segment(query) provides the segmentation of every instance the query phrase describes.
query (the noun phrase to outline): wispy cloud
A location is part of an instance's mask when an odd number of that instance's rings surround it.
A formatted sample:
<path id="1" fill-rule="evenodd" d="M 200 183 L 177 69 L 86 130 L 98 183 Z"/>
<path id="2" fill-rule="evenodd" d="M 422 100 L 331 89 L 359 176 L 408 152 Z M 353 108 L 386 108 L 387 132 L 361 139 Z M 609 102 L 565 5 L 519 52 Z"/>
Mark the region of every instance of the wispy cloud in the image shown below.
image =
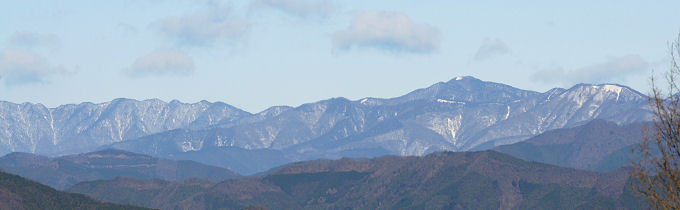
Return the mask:
<path id="1" fill-rule="evenodd" d="M 637 74 L 648 72 L 649 63 L 638 55 L 627 55 L 625 56 L 611 58 L 604 62 L 572 70 L 566 70 L 563 68 L 555 68 L 538 71 L 531 76 L 531 78 L 537 81 L 548 83 L 560 83 L 566 85 L 570 85 L 578 83 L 603 83 L 619 81 L 626 79 L 626 77 Z"/>
<path id="2" fill-rule="evenodd" d="M 302 18 L 315 17 L 319 17 L 323 18 L 327 17 L 336 12 L 337 8 L 336 3 L 331 0 L 251 0 L 250 3 L 251 7 L 256 8 L 269 8 L 273 9 L 278 10 L 284 13 Z"/>
<path id="3" fill-rule="evenodd" d="M 157 49 L 148 54 L 136 59 L 134 63 L 128 68 L 123 71 L 129 76 L 136 77 L 162 76 L 166 75 L 185 76 L 192 74 L 195 70 L 194 59 L 184 53 L 173 49 Z"/>
<path id="4" fill-rule="evenodd" d="M 67 71 L 64 67 L 50 64 L 46 58 L 28 51 L 16 49 L 7 49 L 0 51 L 0 76 L 4 81 L 5 85 L 10 86 L 21 85 L 35 83 L 47 83 L 52 76 L 59 75 L 70 74 L 71 72 Z"/>
<path id="5" fill-rule="evenodd" d="M 8 42 L 9 46 L 17 48 L 31 49 L 36 48 L 43 48 L 54 49 L 58 48 L 60 42 L 58 36 L 51 34 L 33 33 L 31 32 L 19 31 L 14 33 L 9 37 Z"/>
<path id="6" fill-rule="evenodd" d="M 407 15 L 398 12 L 368 11 L 360 14 L 353 19 L 349 28 L 336 32 L 333 36 L 333 45 L 335 51 L 339 51 L 348 50 L 354 48 L 372 48 L 391 52 L 430 53 L 436 52 L 439 48 L 440 44 L 440 33 L 438 29 L 428 24 L 418 23 L 413 22 Z"/>
<path id="7" fill-rule="evenodd" d="M 151 24 L 151 27 L 156 29 L 172 39 L 179 45 L 204 46 L 210 46 L 218 42 L 225 43 L 232 43 L 241 41 L 249 34 L 250 28 L 250 24 L 243 19 L 234 14 L 228 7 L 214 3 L 205 8 L 205 9 L 195 13 L 183 16 L 176 16 L 164 18 Z"/>
<path id="8" fill-rule="evenodd" d="M 480 61 L 494 58 L 495 57 L 503 55 L 510 53 L 510 49 L 508 47 L 505 42 L 498 38 L 492 39 L 486 38 L 475 54 L 474 59 Z"/>

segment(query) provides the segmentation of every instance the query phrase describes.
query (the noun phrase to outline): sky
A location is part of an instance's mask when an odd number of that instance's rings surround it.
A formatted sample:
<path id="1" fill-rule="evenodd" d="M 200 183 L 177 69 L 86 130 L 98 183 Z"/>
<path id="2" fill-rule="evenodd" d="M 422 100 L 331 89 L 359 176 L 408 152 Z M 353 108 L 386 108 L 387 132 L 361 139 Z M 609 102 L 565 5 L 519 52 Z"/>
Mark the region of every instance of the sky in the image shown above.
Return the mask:
<path id="1" fill-rule="evenodd" d="M 343 97 L 353 100 L 369 97 L 390 98 L 458 76 L 473 76 L 482 80 L 507 84 L 518 88 L 542 92 L 555 87 L 567 88 L 579 83 L 615 83 L 625 85 L 647 94 L 649 88 L 649 77 L 653 74 L 660 75 L 669 68 L 669 43 L 677 38 L 680 31 L 680 1 L 492 1 L 423 0 L 419 1 L 385 0 L 245 0 L 239 1 L 167 0 L 69 1 L 1 0 L 0 15 L 0 100 L 18 103 L 29 102 L 54 107 L 64 104 L 87 102 L 101 103 L 117 98 L 176 100 L 192 103 L 203 100 L 224 102 L 253 113 L 278 105 L 294 106 L 335 97 Z"/>

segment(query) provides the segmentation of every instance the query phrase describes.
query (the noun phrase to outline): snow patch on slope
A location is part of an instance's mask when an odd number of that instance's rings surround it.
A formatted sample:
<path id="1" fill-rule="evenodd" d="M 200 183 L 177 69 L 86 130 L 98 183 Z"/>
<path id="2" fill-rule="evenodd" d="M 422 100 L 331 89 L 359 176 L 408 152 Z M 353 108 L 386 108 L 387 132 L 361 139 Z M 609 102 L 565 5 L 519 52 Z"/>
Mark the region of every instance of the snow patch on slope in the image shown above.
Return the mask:
<path id="1" fill-rule="evenodd" d="M 465 102 L 452 101 L 443 99 L 437 99 L 437 102 L 442 103 L 458 104 L 465 104 Z"/>
<path id="2" fill-rule="evenodd" d="M 459 143 L 457 138 L 458 132 L 461 128 L 462 116 L 460 113 L 458 116 L 451 118 L 435 118 L 430 121 L 429 129 L 439 134 L 446 139 L 453 145 L 455 146 Z"/>
<path id="3" fill-rule="evenodd" d="M 622 88 L 621 86 L 613 85 L 603 85 L 603 90 L 610 92 L 613 92 L 617 94 L 616 101 L 618 101 L 622 90 Z"/>

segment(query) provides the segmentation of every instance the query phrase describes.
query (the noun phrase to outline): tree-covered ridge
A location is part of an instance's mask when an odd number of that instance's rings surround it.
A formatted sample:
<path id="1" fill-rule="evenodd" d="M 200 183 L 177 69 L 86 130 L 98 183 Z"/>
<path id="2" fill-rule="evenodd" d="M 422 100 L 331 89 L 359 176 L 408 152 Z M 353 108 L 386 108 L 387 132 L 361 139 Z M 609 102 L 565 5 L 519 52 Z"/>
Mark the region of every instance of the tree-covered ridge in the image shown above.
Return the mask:
<path id="1" fill-rule="evenodd" d="M 36 182 L 23 178 L 19 176 L 3 172 L 0 172 L 0 209 L 69 209 L 67 210 L 76 209 L 146 209 L 139 207 L 102 202 L 96 200 L 81 194 L 62 192 Z"/>
<path id="2" fill-rule="evenodd" d="M 650 122 L 619 125 L 615 123 L 602 120 L 594 120 L 585 124 L 571 128 L 565 128 L 548 131 L 524 141 L 512 144 L 495 147 L 494 150 L 514 156 L 527 161 L 535 161 L 559 166 L 566 167 L 599 171 L 606 171 L 620 167 L 631 165 L 634 157 L 631 151 L 633 146 L 643 140 L 643 131 L 652 125 Z"/>
<path id="3" fill-rule="evenodd" d="M 89 153 L 56 157 L 48 157 L 25 153 L 12 153 L 0 158 L 0 169 L 37 181 L 60 190 L 65 189 L 79 182 L 110 179 L 120 176 L 143 178 L 156 178 L 173 181 L 196 177 L 217 181 L 221 181 L 230 178 L 239 177 L 240 175 L 228 169 L 203 164 L 192 161 L 163 159 L 130 152 L 112 149 L 108 149 Z"/>
<path id="4" fill-rule="evenodd" d="M 629 188 L 629 169 L 615 170 L 605 173 L 572 169 L 525 161 L 494 151 L 476 152 L 442 152 L 420 157 L 406 157 L 388 156 L 371 159 L 359 159 L 321 160 L 302 162 L 287 165 L 269 174 L 232 179 L 214 184 L 198 180 L 178 182 L 144 179 L 121 178 L 105 181 L 84 182 L 74 186 L 69 191 L 83 193 L 104 200 L 127 203 L 161 209 L 238 209 L 250 206 L 262 206 L 271 209 L 486 209 L 522 209 L 542 207 L 548 204 L 560 209 L 635 209 L 641 207 L 637 198 L 633 197 Z"/>

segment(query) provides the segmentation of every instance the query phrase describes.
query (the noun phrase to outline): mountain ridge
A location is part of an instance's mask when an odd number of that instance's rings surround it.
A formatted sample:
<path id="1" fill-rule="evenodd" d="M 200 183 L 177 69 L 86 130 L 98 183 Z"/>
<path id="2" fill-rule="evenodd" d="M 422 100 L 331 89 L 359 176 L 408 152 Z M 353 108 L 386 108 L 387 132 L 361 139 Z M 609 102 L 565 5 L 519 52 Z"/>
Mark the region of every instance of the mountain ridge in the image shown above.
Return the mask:
<path id="1" fill-rule="evenodd" d="M 32 179 L 54 188 L 63 190 L 79 182 L 113 178 L 119 176 L 127 176 L 141 178 L 157 178 L 167 180 L 180 180 L 195 177 L 199 177 L 215 181 L 221 181 L 225 179 L 239 177 L 240 175 L 227 169 L 202 164 L 192 161 L 183 160 L 179 161 L 155 158 L 150 156 L 119 150 L 108 149 L 94 152 L 74 155 L 69 155 L 53 158 L 27 153 L 14 152 L 0 158 L 0 169 Z"/>
<path id="2" fill-rule="evenodd" d="M 40 104 L 27 103 L 15 104 L 10 102 L 0 101 L 0 152 L 6 153 L 13 152 L 27 152 L 46 155 L 58 155 L 78 153 L 91 150 L 102 145 L 178 128 L 207 128 L 218 123 L 234 121 L 238 119 L 252 114 L 221 102 L 211 103 L 206 101 L 190 104 L 177 101 L 165 102 L 157 99 L 139 100 L 120 98 L 107 102 L 95 104 L 89 102 L 61 105 L 54 108 L 48 108 Z"/>
<path id="3" fill-rule="evenodd" d="M 156 99 L 140 101 L 125 99 L 117 99 L 107 103 L 96 104 L 88 103 L 61 106 L 51 111 L 43 106 L 27 104 L 27 109 L 0 101 L 0 153 L 19 151 L 50 155 L 83 153 L 103 148 L 116 148 L 158 157 L 188 159 L 210 164 L 218 163 L 223 167 L 244 169 L 239 173 L 248 174 L 293 161 L 308 160 L 320 158 L 361 157 L 373 157 L 387 154 L 406 155 L 422 155 L 441 150 L 460 151 L 481 150 L 524 140 L 548 130 L 576 126 L 594 119 L 602 119 L 622 124 L 651 120 L 652 115 L 645 96 L 627 86 L 607 84 L 594 85 L 580 84 L 567 89 L 553 89 L 543 92 L 524 90 L 500 83 L 484 81 L 468 76 L 437 83 L 394 98 L 367 98 L 352 100 L 340 97 L 303 104 L 297 107 L 275 106 L 254 114 L 249 113 L 224 103 L 203 101 L 192 104 L 185 104 L 178 101 L 164 102 Z M 231 160 L 221 161 L 216 157 L 235 157 L 234 152 L 241 154 L 264 154 L 259 162 L 235 163 Z"/>
<path id="4" fill-rule="evenodd" d="M 508 154 L 521 159 L 529 161 L 536 161 L 559 166 L 600 171 L 605 171 L 633 164 L 634 157 L 632 152 L 634 145 L 642 141 L 645 130 L 652 126 L 652 122 L 644 122 L 625 125 L 618 125 L 614 123 L 602 120 L 594 120 L 585 124 L 570 128 L 565 128 L 548 131 L 524 141 L 512 144 L 495 147 L 493 150 Z"/>
<path id="5" fill-rule="evenodd" d="M 420 155 L 443 150 L 460 151 L 489 149 L 499 145 L 515 143 L 548 130 L 577 126 L 594 119 L 602 119 L 622 124 L 651 120 L 651 113 L 647 108 L 646 96 L 625 86 L 608 84 L 594 85 L 580 84 L 568 89 L 552 89 L 543 93 L 523 90 L 499 83 L 487 82 L 471 77 L 461 77 L 413 91 L 403 96 L 389 99 L 366 98 L 353 101 L 345 98 L 333 98 L 294 107 L 284 107 L 278 114 L 238 123 L 199 131 L 186 130 L 181 136 L 167 132 L 112 144 L 111 147 L 162 157 L 178 157 L 187 152 L 198 153 L 205 149 L 213 151 L 229 148 L 243 148 L 249 150 L 264 149 L 282 151 L 284 155 L 272 158 L 288 162 L 321 158 L 362 157 L 373 157 L 387 154 L 406 155 Z M 245 175 L 256 171 L 240 172 Z"/>
<path id="6" fill-rule="evenodd" d="M 474 152 L 438 152 L 423 156 L 386 156 L 375 158 L 306 161 L 286 165 L 270 173 L 230 180 L 212 184 L 195 182 L 186 184 L 153 180 L 119 178 L 81 183 L 69 189 L 70 192 L 84 193 L 103 200 L 163 209 L 189 208 L 194 209 L 217 209 L 224 208 L 237 209 L 249 206 L 261 206 L 273 209 L 389 209 L 399 208 L 420 209 L 504 209 L 551 208 L 568 209 L 591 208 L 623 209 L 640 207 L 640 199 L 633 196 L 629 184 L 630 169 L 623 168 L 604 173 L 559 167 L 541 163 L 524 161 L 495 151 Z M 133 194 L 137 190 L 137 186 L 146 186 L 144 198 Z"/>
<path id="7" fill-rule="evenodd" d="M 140 207 L 106 202 L 103 202 L 81 194 L 59 191 L 31 180 L 12 174 L 0 170 L 0 209 L 90 209 L 148 209 Z"/>

